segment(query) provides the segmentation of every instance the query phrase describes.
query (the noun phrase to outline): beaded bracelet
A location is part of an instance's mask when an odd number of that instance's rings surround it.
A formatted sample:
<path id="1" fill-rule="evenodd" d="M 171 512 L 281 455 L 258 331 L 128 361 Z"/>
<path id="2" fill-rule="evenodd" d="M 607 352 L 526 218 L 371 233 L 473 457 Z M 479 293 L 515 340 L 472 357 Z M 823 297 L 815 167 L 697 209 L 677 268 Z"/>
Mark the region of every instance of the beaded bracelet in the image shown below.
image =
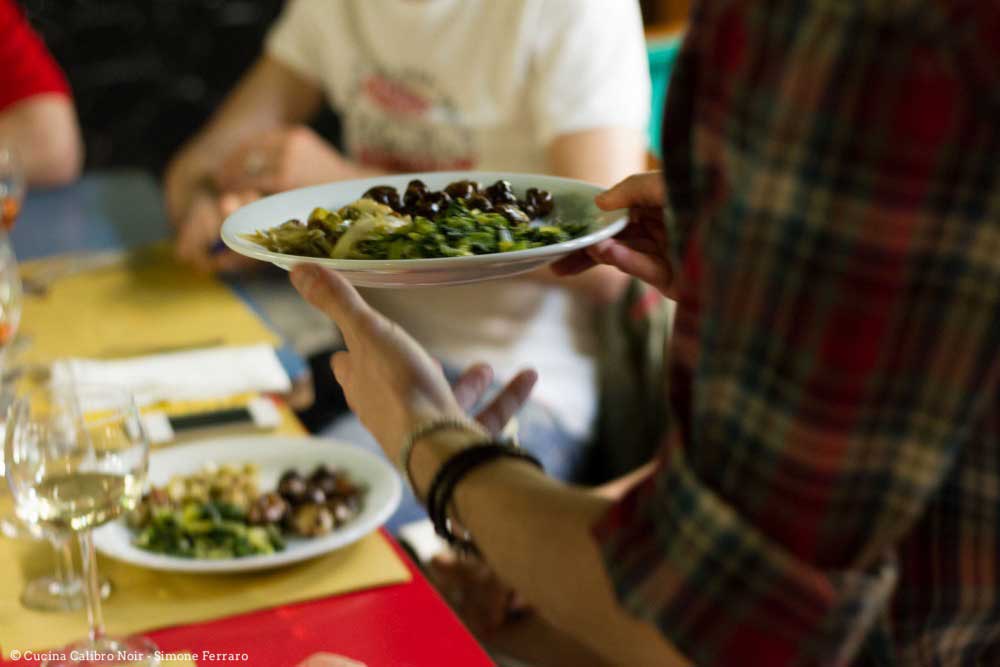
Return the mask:
<path id="1" fill-rule="evenodd" d="M 473 420 L 456 417 L 445 417 L 438 419 L 432 420 L 419 426 L 410 433 L 403 445 L 399 454 L 398 466 L 415 497 L 420 500 L 412 475 L 411 464 L 412 453 L 416 443 L 422 439 L 444 430 L 456 430 L 470 432 L 476 432 L 482 435 L 484 441 L 488 441 L 489 436 L 483 427 Z"/>
<path id="2" fill-rule="evenodd" d="M 501 441 L 465 448 L 454 455 L 443 464 L 434 477 L 428 490 L 427 509 L 437 534 L 447 541 L 451 546 L 461 551 L 476 553 L 477 549 L 467 534 L 463 537 L 457 536 L 452 529 L 448 513 L 456 487 L 468 474 L 477 468 L 503 458 L 511 458 L 528 462 L 543 470 L 542 464 L 536 457 L 508 443 Z"/>

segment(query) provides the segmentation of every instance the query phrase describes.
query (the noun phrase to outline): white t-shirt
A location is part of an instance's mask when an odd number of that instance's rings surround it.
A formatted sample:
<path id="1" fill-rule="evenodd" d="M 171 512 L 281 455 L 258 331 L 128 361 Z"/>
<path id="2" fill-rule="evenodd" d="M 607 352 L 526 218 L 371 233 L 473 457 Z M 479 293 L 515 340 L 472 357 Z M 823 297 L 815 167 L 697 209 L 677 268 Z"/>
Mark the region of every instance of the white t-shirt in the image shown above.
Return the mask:
<path id="1" fill-rule="evenodd" d="M 292 0 L 267 38 L 267 54 L 319 85 L 342 119 L 346 150 L 353 160 L 395 172 L 465 169 L 531 172 L 547 172 L 546 150 L 551 140 L 562 134 L 603 127 L 645 128 L 649 117 L 650 85 L 639 7 L 635 0 Z M 588 428 L 595 412 L 593 334 L 585 304 L 566 291 L 522 278 L 466 286 L 404 290 L 364 290 L 367 300 L 414 335 L 433 354 L 456 367 L 483 360 L 492 364 L 501 379 L 526 366 L 538 368 L 541 379 L 533 397 L 550 405 L 570 429 L 582 435 Z"/>

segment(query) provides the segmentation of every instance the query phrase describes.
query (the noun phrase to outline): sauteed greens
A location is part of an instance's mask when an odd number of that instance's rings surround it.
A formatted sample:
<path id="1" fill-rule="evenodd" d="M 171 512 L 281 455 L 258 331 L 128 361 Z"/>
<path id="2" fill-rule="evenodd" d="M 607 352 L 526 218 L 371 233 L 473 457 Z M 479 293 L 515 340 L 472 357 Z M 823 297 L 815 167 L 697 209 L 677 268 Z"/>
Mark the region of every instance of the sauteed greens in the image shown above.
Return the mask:
<path id="1" fill-rule="evenodd" d="M 402 198 L 391 186 L 379 186 L 371 189 L 360 199 L 335 211 L 319 208 L 313 210 L 306 223 L 294 219 L 270 229 L 248 234 L 246 238 L 275 252 L 294 255 L 340 259 L 408 259 L 467 256 L 516 251 L 558 243 L 580 236 L 588 231 L 588 224 L 545 221 L 555 208 L 551 194 L 531 187 L 520 200 L 514 193 L 508 181 L 500 181 L 485 189 L 475 182 L 459 181 L 438 192 L 430 192 L 421 181 L 411 181 Z"/>

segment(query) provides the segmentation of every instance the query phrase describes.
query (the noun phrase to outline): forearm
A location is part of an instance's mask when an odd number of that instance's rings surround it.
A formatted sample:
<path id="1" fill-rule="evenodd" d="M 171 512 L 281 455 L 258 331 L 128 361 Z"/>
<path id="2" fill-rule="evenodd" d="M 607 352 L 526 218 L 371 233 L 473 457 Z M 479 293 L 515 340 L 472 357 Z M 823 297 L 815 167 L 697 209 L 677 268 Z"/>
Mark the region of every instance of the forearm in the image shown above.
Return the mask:
<path id="1" fill-rule="evenodd" d="M 227 152 L 247 139 L 276 127 L 306 122 L 317 112 L 322 102 L 322 93 L 316 84 L 303 78 L 291 69 L 265 55 L 258 59 L 237 85 L 203 129 L 191 141 L 189 150 L 199 153 L 203 159 L 219 162 Z"/>
<path id="2" fill-rule="evenodd" d="M 264 132 L 286 125 L 302 123 L 316 113 L 322 101 L 322 94 L 318 87 L 275 60 L 263 55 L 248 71 L 206 125 L 181 149 L 168 166 L 165 176 L 167 199 L 172 215 L 179 215 L 187 206 L 193 193 L 200 187 L 208 185 L 211 176 L 227 156 L 243 142 Z"/>
<path id="3" fill-rule="evenodd" d="M 554 175 L 577 179 L 607 188 L 632 174 L 646 170 L 646 151 L 645 136 L 636 129 L 607 127 L 581 131 L 557 136 L 548 147 L 547 156 L 550 172 Z"/>
<path id="4" fill-rule="evenodd" d="M 62 94 L 45 94 L 32 97 L 13 105 L 0 114 L 0 143 L 13 146 L 24 166 L 25 174 L 29 185 L 52 186 L 70 183 L 79 176 L 83 159 L 83 147 L 73 105 L 71 99 Z"/>
<path id="5" fill-rule="evenodd" d="M 591 525 L 608 510 L 612 501 L 585 491 L 559 484 L 524 463 L 503 460 L 473 472 L 456 488 L 455 512 L 474 537 L 485 559 L 502 579 L 521 593 L 548 621 L 615 664 L 644 665 L 678 665 L 687 664 L 652 627 L 626 614 L 616 602 L 596 544 L 590 533 Z M 425 490 L 440 464 L 461 447 L 471 443 L 475 437 L 443 434 L 419 443 L 412 458 L 412 471 L 418 489 Z"/>

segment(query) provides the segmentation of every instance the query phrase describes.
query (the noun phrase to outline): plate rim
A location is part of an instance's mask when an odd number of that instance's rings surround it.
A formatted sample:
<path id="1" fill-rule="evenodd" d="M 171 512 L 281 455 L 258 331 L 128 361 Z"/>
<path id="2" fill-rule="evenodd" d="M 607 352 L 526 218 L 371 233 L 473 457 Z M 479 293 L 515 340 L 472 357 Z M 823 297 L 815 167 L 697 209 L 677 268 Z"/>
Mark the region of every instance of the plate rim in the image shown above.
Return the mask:
<path id="1" fill-rule="evenodd" d="M 348 525 L 341 531 L 330 535 L 348 535 L 348 539 L 330 548 L 322 544 L 293 552 L 285 551 L 272 554 L 215 560 L 209 559 L 188 559 L 145 551 L 129 543 L 126 551 L 108 548 L 106 538 L 102 539 L 102 532 L 117 528 L 132 531 L 124 525 L 124 516 L 93 530 L 94 547 L 104 556 L 132 566 L 159 571 L 189 574 L 229 574 L 273 569 L 290 566 L 325 555 L 352 545 L 381 528 L 399 506 L 402 498 L 402 482 L 397 471 L 388 461 L 365 448 L 342 440 L 312 436 L 271 434 L 248 436 L 227 436 L 202 439 L 162 448 L 150 452 L 150 464 L 154 455 L 191 450 L 210 445 L 228 445 L 237 446 L 251 439 L 263 445 L 268 441 L 280 441 L 281 446 L 288 446 L 289 441 L 314 447 L 334 445 L 340 448 L 348 448 L 356 454 L 367 458 L 387 472 L 389 501 L 375 512 L 363 525 Z M 209 461 L 199 460 L 202 465 Z M 134 554 L 139 558 L 128 557 Z"/>
<path id="2" fill-rule="evenodd" d="M 318 264 L 335 270 L 367 272 L 401 270 L 408 271 L 454 269 L 486 263 L 516 264 L 519 260 L 530 261 L 568 254 L 616 235 L 627 225 L 628 215 L 624 209 L 600 212 L 610 220 L 605 226 L 588 234 L 559 243 L 517 251 L 466 256 L 387 260 L 369 259 L 339 259 L 302 256 L 274 252 L 241 238 L 233 230 L 241 211 L 265 201 L 292 197 L 308 191 L 357 184 L 359 191 L 365 185 L 390 179 L 439 178 L 445 180 L 461 177 L 478 180 L 534 178 L 545 181 L 593 189 L 594 196 L 607 188 L 581 180 L 551 175 L 521 172 L 467 171 L 447 171 L 443 172 L 418 172 L 332 182 L 298 188 L 270 195 L 238 209 L 228 216 L 223 223 L 220 236 L 225 245 L 238 254 L 272 263 L 286 269 L 301 263 Z"/>

